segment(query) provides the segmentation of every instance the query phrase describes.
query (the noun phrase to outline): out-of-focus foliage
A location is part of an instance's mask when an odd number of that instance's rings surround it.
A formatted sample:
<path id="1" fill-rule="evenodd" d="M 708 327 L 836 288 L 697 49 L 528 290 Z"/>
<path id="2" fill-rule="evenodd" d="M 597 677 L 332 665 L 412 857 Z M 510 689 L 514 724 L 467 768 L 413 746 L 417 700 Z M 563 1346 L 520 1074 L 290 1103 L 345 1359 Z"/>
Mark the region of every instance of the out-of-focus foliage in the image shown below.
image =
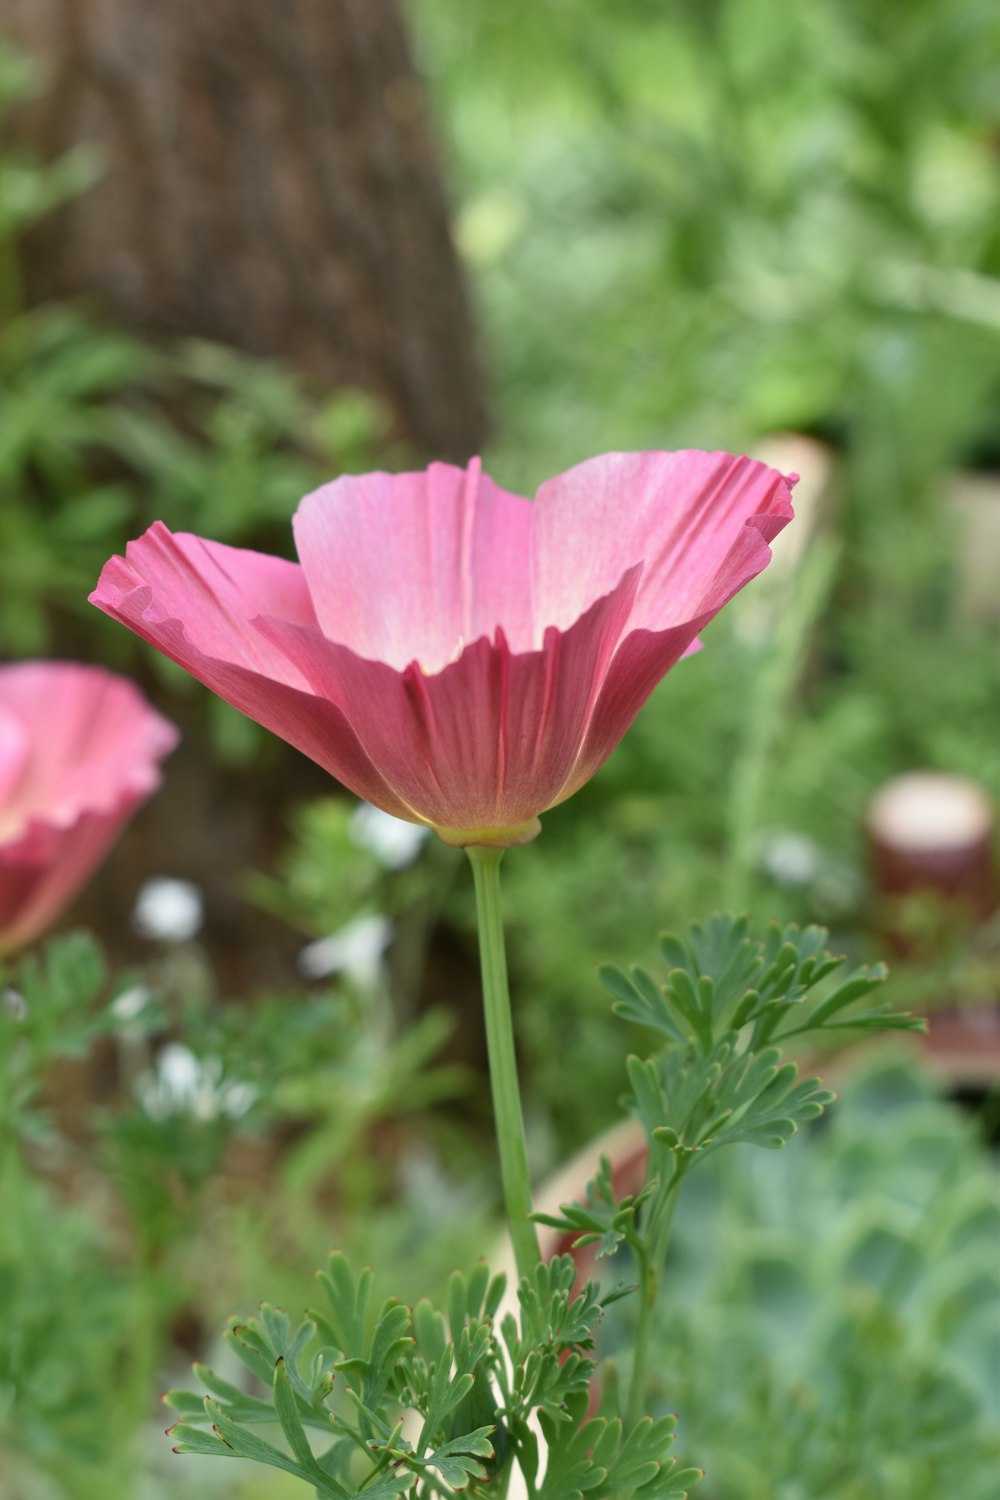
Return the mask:
<path id="1" fill-rule="evenodd" d="M 810 0 L 789 9 L 770 0 L 569 0 L 549 6 L 514 0 L 501 9 L 483 0 L 409 0 L 462 190 L 460 239 L 473 270 L 499 370 L 500 442 L 520 480 L 586 455 L 594 433 L 609 434 L 617 446 L 738 446 L 775 427 L 839 429 L 877 445 L 867 464 L 872 482 L 898 490 L 884 504 L 905 502 L 902 485 L 948 458 L 954 446 L 996 436 L 989 409 L 998 374 L 1000 188 L 995 170 L 999 23 L 989 0 L 931 0 L 877 7 Z"/>
<path id="2" fill-rule="evenodd" d="M 265 1274 L 304 1301 L 309 1265 L 332 1234 L 363 1256 L 421 1226 L 421 1251 L 409 1244 L 407 1291 L 430 1284 L 447 1253 L 473 1257 L 490 1204 L 470 1197 L 443 1161 L 461 1159 L 441 1130 L 416 1119 L 427 1103 L 461 1095 L 465 1074 L 435 1064 L 449 1027 L 434 1015 L 401 1032 L 377 994 L 344 982 L 229 1008 L 208 996 L 197 1004 L 176 994 L 168 967 L 159 966 L 160 994 L 140 977 L 111 988 L 97 946 L 77 935 L 50 944 L 41 957 L 0 968 L 0 1495 L 5 1500 L 134 1500 L 142 1474 L 156 1463 L 159 1427 L 148 1428 L 159 1371 L 178 1360 L 174 1339 L 193 1338 L 200 1347 L 230 1302 Z M 87 1100 L 86 1079 L 95 1067 L 116 1080 L 100 1108 Z M 372 1225 L 375 1207 L 391 1196 L 403 1202 Z M 397 1130 L 406 1149 L 377 1145 Z M 412 1194 L 400 1188 L 399 1173 L 412 1170 Z"/>
<path id="3" fill-rule="evenodd" d="M 289 519 L 299 496 L 341 468 L 365 467 L 379 431 L 379 414 L 360 393 L 320 397 L 290 372 L 207 344 L 157 348 L 95 322 L 77 307 L 48 307 L 14 317 L 0 332 L 0 624 L 7 653 L 28 654 L 50 650 L 56 631 L 52 613 L 71 616 L 74 633 L 97 631 L 86 599 L 109 552 L 158 518 L 167 518 L 172 528 L 206 534 L 228 542 L 290 550 Z"/>
<path id="4" fill-rule="evenodd" d="M 1000 1393 L 996 1378 L 1000 1330 L 1000 1278 L 996 1258 L 1000 1205 L 996 1173 L 971 1121 L 939 1100 L 923 1076 L 901 1064 L 881 1064 L 852 1083 L 822 1129 L 798 1151 L 719 1155 L 691 1180 L 666 1273 L 672 1289 L 659 1330 L 661 1397 L 682 1414 L 680 1447 L 706 1465 L 705 1493 L 715 1500 L 781 1500 L 820 1495 L 838 1500 L 869 1494 L 895 1500 L 954 1491 L 975 1500 L 990 1500 L 1000 1457 Z"/>
<path id="5" fill-rule="evenodd" d="M 458 226 L 491 354 L 498 419 L 492 466 L 502 482 L 526 488 L 600 447 L 747 446 L 774 429 L 810 430 L 832 445 L 835 564 L 790 650 L 788 679 L 773 693 L 773 652 L 802 588 L 823 581 L 796 575 L 762 627 L 752 593 L 709 629 L 704 653 L 671 674 L 595 782 L 545 819 L 545 859 L 515 851 L 504 865 L 523 1047 L 569 1141 L 611 1096 L 602 1078 L 609 1024 L 587 975 L 602 957 L 641 951 L 636 913 L 658 909 L 681 921 L 722 902 L 829 925 L 854 951 L 865 942 L 864 802 L 882 779 L 915 766 L 967 773 L 1000 796 L 1000 632 L 964 614 L 961 519 L 945 502 L 949 472 L 972 464 L 997 469 L 1000 383 L 1000 185 L 996 164 L 1000 106 L 1000 12 L 986 0 L 934 0 L 878 6 L 811 0 L 790 8 L 769 0 L 567 0 L 542 6 L 529 0 L 410 0 L 409 9 L 458 188 Z M 995 968 L 972 985 L 982 995 L 1000 988 Z"/>
<path id="6" fill-rule="evenodd" d="M 771 702 L 767 724 L 757 728 L 763 679 L 772 666 L 769 635 L 757 640 L 744 629 L 740 601 L 710 630 L 704 651 L 678 667 L 655 694 L 612 759 L 575 799 L 543 817 L 544 835 L 534 848 L 510 851 L 503 864 L 519 1051 L 528 1071 L 541 1166 L 612 1118 L 622 1082 L 606 1065 L 618 1053 L 617 1026 L 592 975 L 599 962 L 653 956 L 647 913 L 662 912 L 679 923 L 728 900 L 787 921 L 823 923 L 855 958 L 869 945 L 863 814 L 866 799 L 884 778 L 912 764 L 963 770 L 1000 795 L 999 759 L 1000 648 L 989 636 L 948 644 L 929 628 L 897 643 L 898 672 L 882 653 L 886 641 L 860 635 L 857 668 Z M 399 874 L 373 873 L 372 858 L 346 838 L 347 817 L 328 804 L 301 807 L 294 821 L 295 836 L 276 876 L 253 882 L 254 896 L 310 934 L 321 931 L 324 910 L 338 926 L 359 897 L 396 918 L 401 993 L 411 1001 L 420 987 L 435 923 L 460 932 L 474 960 L 474 908 L 459 856 L 431 844 L 415 866 Z M 944 967 L 928 968 L 908 1004 L 924 1007 L 952 995 L 980 1001 L 997 988 L 996 958 L 969 951 L 946 954 Z M 751 774 L 763 735 L 766 751 L 761 779 Z M 944 712 L 921 708 L 936 697 Z"/>
<path id="7" fill-rule="evenodd" d="M 30 225 L 66 199 L 85 189 L 99 173 L 99 164 L 92 151 L 82 147 L 42 167 L 30 155 L 14 154 L 7 149 L 0 158 L 0 316 L 5 320 L 16 308 L 20 288 L 15 240 L 16 233 Z M 29 60 L 5 46 L 0 37 L 0 111 L 6 111 L 15 102 L 36 91 L 40 85 L 38 71 Z"/>

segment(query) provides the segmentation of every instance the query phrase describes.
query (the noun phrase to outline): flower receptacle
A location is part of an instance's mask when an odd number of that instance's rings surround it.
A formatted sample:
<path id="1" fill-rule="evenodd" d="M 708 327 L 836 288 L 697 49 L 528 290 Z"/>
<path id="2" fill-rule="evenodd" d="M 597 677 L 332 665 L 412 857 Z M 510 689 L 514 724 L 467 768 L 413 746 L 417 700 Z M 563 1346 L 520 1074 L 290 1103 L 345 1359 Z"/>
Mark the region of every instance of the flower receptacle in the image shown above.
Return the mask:
<path id="1" fill-rule="evenodd" d="M 500 848 L 531 842 L 541 831 L 541 821 L 536 817 L 522 823 L 506 827 L 452 828 L 433 826 L 433 831 L 448 845 L 461 848 L 476 846 Z"/>

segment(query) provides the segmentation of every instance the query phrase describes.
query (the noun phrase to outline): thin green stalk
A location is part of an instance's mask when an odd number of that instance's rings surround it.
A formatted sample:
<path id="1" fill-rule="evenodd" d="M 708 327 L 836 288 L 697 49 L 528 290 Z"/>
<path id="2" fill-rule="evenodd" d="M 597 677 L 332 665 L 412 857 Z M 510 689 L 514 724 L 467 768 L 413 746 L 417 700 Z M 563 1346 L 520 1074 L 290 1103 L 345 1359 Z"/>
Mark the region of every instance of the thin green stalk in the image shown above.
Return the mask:
<path id="1" fill-rule="evenodd" d="M 470 846 L 467 851 L 472 865 L 475 887 L 486 1030 L 495 1121 L 507 1220 L 519 1277 L 530 1276 L 541 1260 L 536 1231 L 530 1219 L 532 1203 L 514 1045 L 501 910 L 499 871 L 503 850 L 484 846 Z"/>
<path id="2" fill-rule="evenodd" d="M 773 643 L 760 664 L 753 687 L 750 712 L 738 757 L 731 773 L 727 826 L 728 859 L 723 889 L 722 907 L 735 911 L 743 910 L 749 902 L 754 845 L 775 756 L 775 747 L 782 732 L 815 624 L 828 600 L 839 555 L 839 546 L 822 540 L 814 544 L 797 575 L 795 592 L 787 599 L 776 624 Z"/>
<path id="3" fill-rule="evenodd" d="M 630 1431 L 645 1413 L 645 1390 L 652 1317 L 658 1294 L 659 1274 L 653 1271 L 648 1251 L 644 1248 L 636 1250 L 639 1275 L 639 1309 L 633 1349 L 633 1358 L 626 1414 L 626 1432 Z"/>
<path id="4" fill-rule="evenodd" d="M 626 1416 L 626 1430 L 630 1430 L 647 1412 L 648 1404 L 646 1387 L 651 1331 L 657 1303 L 672 1221 L 683 1173 L 676 1170 L 656 1203 L 650 1215 L 650 1235 L 635 1246 L 639 1277 L 639 1305 Z"/>

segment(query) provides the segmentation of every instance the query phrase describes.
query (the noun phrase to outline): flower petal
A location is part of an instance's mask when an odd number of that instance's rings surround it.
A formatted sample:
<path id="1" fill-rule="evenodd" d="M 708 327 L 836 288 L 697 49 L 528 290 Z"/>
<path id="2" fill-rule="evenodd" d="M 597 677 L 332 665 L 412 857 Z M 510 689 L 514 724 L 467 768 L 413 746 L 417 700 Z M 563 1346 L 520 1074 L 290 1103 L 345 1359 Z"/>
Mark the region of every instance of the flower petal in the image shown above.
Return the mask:
<path id="1" fill-rule="evenodd" d="M 294 523 L 302 567 L 171 533 L 159 525 L 106 568 L 92 602 L 130 626 L 234 705 L 301 749 L 365 799 L 388 812 L 457 835 L 504 830 L 531 837 L 540 812 L 580 786 L 613 748 L 660 677 L 696 642 L 696 635 L 728 598 L 768 562 L 770 538 L 791 518 L 789 483 L 773 469 L 731 454 L 611 454 L 544 484 L 535 505 L 496 487 L 473 462 L 467 470 L 433 464 L 425 474 L 345 476 L 303 500 Z"/>
<path id="2" fill-rule="evenodd" d="M 631 629 L 640 611 L 638 605 L 607 672 L 590 721 L 581 754 L 563 798 L 570 795 L 587 782 L 613 751 L 655 687 L 680 658 L 698 647 L 697 637 L 728 600 L 767 565 L 771 555 L 768 542 L 791 517 L 791 506 L 777 494 L 774 511 L 750 516 L 738 532 L 707 583 L 698 604 L 696 616 L 663 630 Z"/>
<path id="3" fill-rule="evenodd" d="M 681 451 L 670 453 L 616 453 L 594 458 L 543 484 L 538 493 L 532 553 L 533 598 L 537 617 L 563 626 L 580 614 L 590 600 L 606 592 L 627 568 L 641 561 L 644 569 L 632 621 L 633 628 L 663 631 L 699 615 L 717 595 L 712 611 L 766 564 L 770 555 L 767 543 L 792 517 L 788 482 L 778 472 L 752 460 L 723 453 Z"/>
<path id="4" fill-rule="evenodd" d="M 98 667 L 69 662 L 30 661 L 0 667 L 0 724 L 7 749 L 13 741 L 9 729 L 15 725 L 16 776 L 7 775 L 0 806 L 0 948 L 7 950 L 37 936 L 68 902 L 102 858 L 130 814 L 160 783 L 159 761 L 178 741 L 177 730 L 150 707 L 134 684 Z M 9 774 L 14 762 L 0 750 Z"/>
<path id="5" fill-rule="evenodd" d="M 20 772 L 0 804 L 0 839 L 18 838 L 28 824 L 36 820 L 60 829 L 69 826 L 85 811 L 114 813 L 124 798 L 143 799 L 160 785 L 158 761 L 175 747 L 179 737 L 177 729 L 153 710 L 133 683 L 99 667 L 70 662 L 30 661 L 4 666 L 0 671 L 0 715 L 19 723 L 25 743 Z"/>
<path id="6" fill-rule="evenodd" d="M 27 762 L 30 745 L 28 733 L 21 717 L 9 711 L 0 700 L 0 829 L 2 829 L 5 809 L 9 807 L 16 788 L 21 779 Z"/>
<path id="7" fill-rule="evenodd" d="M 400 798 L 435 828 L 504 829 L 531 822 L 539 811 L 556 801 L 579 756 L 601 684 L 633 605 L 642 569 L 632 568 L 609 594 L 595 603 L 567 631 L 547 630 L 542 650 L 514 653 L 501 630 L 492 641 L 480 637 L 440 673 L 429 675 L 414 661 L 402 673 L 380 662 L 372 662 L 325 638 L 319 630 L 262 617 L 256 624 L 271 642 L 285 650 L 318 695 L 339 703 L 371 759 Z"/>
<path id="8" fill-rule="evenodd" d="M 304 498 L 293 521 L 297 547 L 324 635 L 362 656 L 402 670 L 415 660 L 434 673 L 456 658 L 465 646 L 502 626 L 512 651 L 525 651 L 533 646 L 530 581 L 530 535 L 534 508 L 531 502 L 503 490 L 482 473 L 477 459 L 466 469 L 434 463 L 424 472 L 395 475 L 380 473 L 342 477 Z M 260 611 L 282 617 L 283 611 Z"/>
<path id="9" fill-rule="evenodd" d="M 317 627 L 303 576 L 295 564 L 169 532 L 159 522 L 138 542 L 130 545 L 126 560 L 114 557 L 106 566 L 90 601 L 142 637 L 239 710 L 296 747 L 363 798 L 397 816 L 414 820 L 413 811 L 395 796 L 359 744 L 358 737 L 336 705 L 316 697 L 288 654 L 257 628 L 250 616 L 261 608 L 283 613 L 291 627 Z"/>
<path id="10" fill-rule="evenodd" d="M 140 793 L 124 797 L 118 808 L 104 812 L 83 812 L 71 826 L 60 829 L 35 821 L 16 843 L 0 846 L 0 952 L 15 949 L 32 940 L 47 928 L 96 868 L 138 802 L 144 798 Z"/>
<path id="11" fill-rule="evenodd" d="M 155 522 L 139 540 L 128 543 L 125 559 L 114 556 L 104 568 L 90 601 L 117 619 L 140 610 L 149 624 L 170 619 L 183 620 L 191 642 L 202 653 L 301 685 L 280 653 L 272 652 L 249 622 L 258 613 L 275 614 L 304 623 L 314 623 L 316 618 L 303 572 L 297 564 L 275 557 L 204 540 L 191 534 L 170 532 L 161 522 Z M 146 598 L 124 603 L 134 591 L 149 586 Z"/>

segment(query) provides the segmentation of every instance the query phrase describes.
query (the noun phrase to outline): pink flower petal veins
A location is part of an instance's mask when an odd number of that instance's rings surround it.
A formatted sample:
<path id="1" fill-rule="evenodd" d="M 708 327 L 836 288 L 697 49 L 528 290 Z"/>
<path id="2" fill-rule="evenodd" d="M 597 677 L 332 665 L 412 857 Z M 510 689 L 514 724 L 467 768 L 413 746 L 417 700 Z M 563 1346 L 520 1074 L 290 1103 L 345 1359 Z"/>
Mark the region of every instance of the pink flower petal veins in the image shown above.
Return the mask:
<path id="1" fill-rule="evenodd" d="M 643 575 L 630 628 L 662 630 L 702 616 L 710 598 L 720 597 L 715 609 L 756 572 L 770 560 L 767 544 L 793 516 L 787 482 L 781 474 L 747 458 L 721 453 L 684 451 L 667 453 L 617 453 L 594 458 L 543 484 L 539 491 L 532 558 L 533 598 L 548 622 L 562 625 L 575 618 L 591 599 L 607 591 L 627 567 L 643 562 Z M 723 574 L 733 582 L 728 594 Z"/>
<path id="2" fill-rule="evenodd" d="M 282 679 L 290 673 L 289 665 L 271 651 L 250 623 L 257 614 L 272 614 L 301 623 L 315 623 L 316 617 L 303 571 L 298 564 L 263 554 L 216 543 L 185 533 L 174 534 L 158 521 L 139 539 L 128 544 L 125 559 L 112 558 L 102 572 L 97 592 L 104 604 L 144 619 L 150 627 L 171 619 L 183 621 L 187 635 L 198 652 Z M 136 590 L 148 589 L 143 597 L 130 599 Z M 288 676 L 291 686 L 302 686 L 301 681 Z"/>
<path id="3" fill-rule="evenodd" d="M 648 505 L 656 497 L 657 471 L 664 486 L 670 470 L 679 467 L 681 481 L 677 491 L 686 501 L 685 508 L 672 504 L 670 536 L 649 552 L 637 603 L 624 638 L 602 685 L 574 771 L 558 800 L 565 800 L 587 782 L 613 751 L 654 688 L 681 657 L 699 648 L 698 635 L 731 597 L 768 565 L 771 541 L 793 517 L 789 490 L 797 476 L 786 477 L 753 461 L 727 454 L 684 453 L 615 455 L 598 492 L 598 510 L 617 507 L 620 484 L 633 483 Z M 572 480 L 557 496 L 561 504 L 582 494 L 574 510 L 587 508 L 589 491 L 580 472 L 604 463 L 600 458 L 549 483 Z M 680 612 L 681 622 L 661 626 Z M 641 622 L 661 620 L 659 630 Z"/>
<path id="4" fill-rule="evenodd" d="M 386 811 L 449 832 L 515 830 L 519 840 L 540 812 L 576 791 L 609 754 L 654 686 L 681 656 L 697 648 L 697 632 L 770 559 L 769 540 L 792 518 L 788 482 L 774 470 L 732 454 L 606 454 L 546 483 L 534 504 L 499 489 L 473 464 L 466 470 L 436 464 L 423 474 L 345 477 L 305 498 L 294 523 L 302 567 L 171 533 L 159 524 L 106 567 L 92 599 L 238 707 L 304 751 L 358 794 Z"/>
<path id="5" fill-rule="evenodd" d="M 391 788 L 360 746 L 356 733 L 336 704 L 314 696 L 305 677 L 285 650 L 273 645 L 255 622 L 259 611 L 272 610 L 290 626 L 308 628 L 316 620 L 298 565 L 170 532 L 159 522 L 127 549 L 127 560 L 113 557 L 106 565 L 90 601 L 128 627 L 240 711 L 288 741 L 366 799 L 396 816 L 421 821 Z M 224 563 L 223 578 L 215 564 Z"/>
<path id="6" fill-rule="evenodd" d="M 383 663 L 370 661 L 322 637 L 319 631 L 261 618 L 256 624 L 272 643 L 281 644 L 321 700 L 339 703 L 371 759 L 404 802 L 437 828 L 502 828 L 526 822 L 556 799 L 576 760 L 598 690 L 632 606 L 642 568 L 632 568 L 609 595 L 595 602 L 568 630 L 549 629 L 542 650 L 513 653 L 501 629 L 491 641 L 481 636 L 465 649 L 459 659 L 436 674 L 426 674 L 415 661 L 401 673 Z"/>
<path id="7" fill-rule="evenodd" d="M 512 652 L 526 651 L 541 643 L 533 626 L 528 559 L 535 506 L 493 484 L 475 459 L 467 470 L 434 463 L 425 472 L 396 475 L 381 473 L 342 477 L 303 499 L 293 523 L 298 551 L 324 635 L 357 654 L 401 671 L 416 659 L 430 673 L 447 666 L 468 645 L 502 627 Z"/>

